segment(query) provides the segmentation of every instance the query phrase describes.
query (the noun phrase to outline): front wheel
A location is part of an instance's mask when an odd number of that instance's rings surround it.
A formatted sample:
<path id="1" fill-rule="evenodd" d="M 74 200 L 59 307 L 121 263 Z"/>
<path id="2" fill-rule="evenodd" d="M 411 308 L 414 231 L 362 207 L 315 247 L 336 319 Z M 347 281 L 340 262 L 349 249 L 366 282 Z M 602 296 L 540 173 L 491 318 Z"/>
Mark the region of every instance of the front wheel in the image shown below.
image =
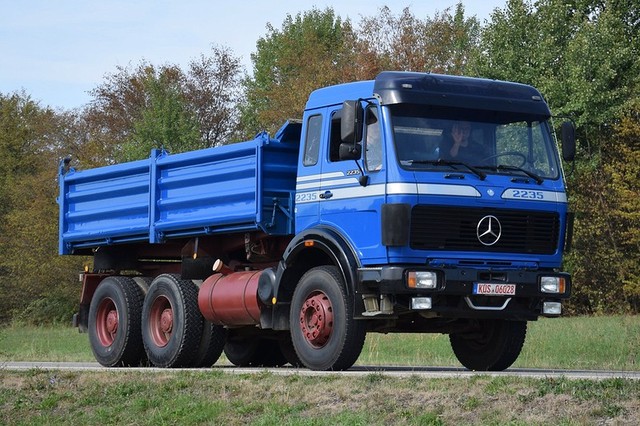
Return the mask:
<path id="1" fill-rule="evenodd" d="M 359 356 L 365 341 L 366 332 L 363 323 L 354 319 L 354 308 L 352 299 L 346 294 L 346 289 L 341 275 L 335 266 L 322 266 L 311 269 L 302 276 L 294 292 L 291 305 L 290 322 L 292 342 L 300 362 L 308 368 L 314 370 L 345 370 L 351 367 Z"/>
<path id="2" fill-rule="evenodd" d="M 526 321 L 488 320 L 479 320 L 472 330 L 462 333 L 450 333 L 450 343 L 455 355 L 462 365 L 471 370 L 480 371 L 503 371 L 512 365 L 518 357 L 525 341 L 527 325 Z"/>

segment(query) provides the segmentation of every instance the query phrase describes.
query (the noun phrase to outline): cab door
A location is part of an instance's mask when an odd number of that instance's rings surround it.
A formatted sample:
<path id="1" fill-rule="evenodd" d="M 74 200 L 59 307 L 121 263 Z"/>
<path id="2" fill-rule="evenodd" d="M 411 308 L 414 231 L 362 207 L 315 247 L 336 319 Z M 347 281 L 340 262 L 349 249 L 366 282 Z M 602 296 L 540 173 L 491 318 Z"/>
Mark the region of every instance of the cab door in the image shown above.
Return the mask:
<path id="1" fill-rule="evenodd" d="M 321 177 L 322 161 L 320 160 L 321 154 L 322 141 L 326 139 L 323 111 L 316 111 L 305 115 L 302 132 L 303 140 L 299 161 L 298 174 L 296 182 L 295 211 L 295 215 L 296 233 L 308 228 L 316 225 L 319 221 L 319 197 L 321 181 Z"/>
<path id="2" fill-rule="evenodd" d="M 386 249 L 381 243 L 381 235 L 380 212 L 386 196 L 385 192 L 386 184 L 385 146 L 379 112 L 376 104 L 365 107 L 362 140 L 358 142 L 361 149 L 360 159 L 341 160 L 339 154 L 341 141 L 340 134 L 341 117 L 340 108 L 335 108 L 326 116 L 331 118 L 328 128 L 328 139 L 327 150 L 321 158 L 322 166 L 321 188 L 318 195 L 320 222 L 337 229 L 344 237 L 350 241 L 364 264 L 386 263 Z"/>

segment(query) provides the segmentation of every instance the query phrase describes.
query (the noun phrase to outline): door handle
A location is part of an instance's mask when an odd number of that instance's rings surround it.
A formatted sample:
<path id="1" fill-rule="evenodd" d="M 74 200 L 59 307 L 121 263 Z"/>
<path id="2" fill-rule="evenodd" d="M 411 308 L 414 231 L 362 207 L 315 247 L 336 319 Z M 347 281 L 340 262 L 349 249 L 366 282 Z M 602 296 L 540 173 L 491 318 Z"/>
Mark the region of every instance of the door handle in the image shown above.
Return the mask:
<path id="1" fill-rule="evenodd" d="M 328 199 L 332 197 L 333 196 L 332 192 L 327 190 L 323 193 L 319 195 L 319 198 L 324 199 Z"/>

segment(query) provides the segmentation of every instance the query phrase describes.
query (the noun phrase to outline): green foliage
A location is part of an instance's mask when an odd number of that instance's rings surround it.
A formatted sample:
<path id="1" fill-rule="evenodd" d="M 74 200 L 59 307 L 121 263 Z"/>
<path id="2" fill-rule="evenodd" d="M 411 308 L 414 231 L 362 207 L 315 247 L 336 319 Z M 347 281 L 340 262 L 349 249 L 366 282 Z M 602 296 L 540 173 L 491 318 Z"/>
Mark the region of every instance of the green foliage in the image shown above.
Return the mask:
<path id="1" fill-rule="evenodd" d="M 145 70 L 146 74 L 141 80 L 147 94 L 147 101 L 145 106 L 141 111 L 141 116 L 132 122 L 132 133 L 122 145 L 120 159 L 124 161 L 128 161 L 146 158 L 152 148 L 164 148 L 171 152 L 183 152 L 197 147 L 199 140 L 198 126 L 195 117 L 191 115 L 181 94 L 181 74 L 177 69 L 165 68 L 161 73 L 156 73 L 153 67 L 149 67 Z"/>
<path id="2" fill-rule="evenodd" d="M 358 41 L 358 62 L 361 67 L 368 67 L 375 71 L 368 78 L 373 78 L 377 72 L 385 70 L 398 70 L 432 72 L 452 74 L 464 74 L 470 59 L 478 47 L 480 31 L 479 21 L 474 17 L 466 18 L 463 4 L 458 2 L 453 13 L 450 7 L 432 17 L 418 18 L 406 7 L 400 15 L 394 16 L 388 7 L 381 8 L 377 16 L 363 18 L 356 36 Z"/>
<path id="3" fill-rule="evenodd" d="M 504 9 L 496 9 L 482 33 L 480 54 L 474 62 L 475 73 L 486 77 L 517 81 L 534 85 L 544 94 L 556 114 L 571 114 L 585 132 L 591 128 L 609 124 L 616 118 L 621 106 L 633 96 L 638 85 L 640 48 L 639 28 L 637 24 L 640 6 L 634 2 L 578 0 L 543 0 L 535 2 L 524 0 L 509 0 Z"/>
<path id="4" fill-rule="evenodd" d="M 67 325 L 71 323 L 71 319 L 77 311 L 78 287 L 65 286 L 62 290 L 65 292 L 52 292 L 44 293 L 38 298 L 29 303 L 25 308 L 17 312 L 12 318 L 12 322 L 16 324 L 38 325 L 53 324 L 62 324 Z"/>
<path id="5" fill-rule="evenodd" d="M 2 128 L 0 135 L 0 168 L 2 172 L 0 180 L 0 193 L 2 200 L 0 215 L 0 281 L 4 296 L 0 299 L 0 323 L 9 320 L 13 314 L 20 312 L 36 300 L 46 295 L 56 297 L 63 295 L 68 296 L 76 292 L 77 272 L 81 267 L 83 259 L 60 258 L 57 254 L 57 236 L 58 220 L 56 165 L 61 147 L 54 142 L 61 140 L 64 129 L 59 118 L 52 110 L 41 107 L 24 94 L 14 94 L 10 96 L 0 96 L 0 121 Z M 49 322 L 59 318 L 58 314 L 44 319 Z M 51 301 L 53 306 L 60 301 Z"/>
<path id="6" fill-rule="evenodd" d="M 314 9 L 285 17 L 280 27 L 268 25 L 266 34 L 257 41 L 251 77 L 243 77 L 241 64 L 228 48 L 214 46 L 183 69 L 175 65 L 154 65 L 143 61 L 132 67 L 120 67 L 93 90 L 91 103 L 79 111 L 57 111 L 42 107 L 23 92 L 0 96 L 0 284 L 4 294 L 0 304 L 0 323 L 18 314 L 22 321 L 62 321 L 77 300 L 76 272 L 87 259 L 57 256 L 56 164 L 60 158 L 71 154 L 78 169 L 147 157 L 154 146 L 177 152 L 225 144 L 265 129 L 273 133 L 286 119 L 300 117 L 309 93 L 322 86 L 373 77 L 383 70 L 431 71 L 512 80 L 532 84 L 540 89 L 556 114 L 571 115 L 578 125 L 579 159 L 569 182 L 571 207 L 576 213 L 574 250 L 566 259 L 566 268 L 574 274 L 574 286 L 569 308 L 572 313 L 640 311 L 640 204 L 639 148 L 640 120 L 640 3 L 631 1 L 609 0 L 508 0 L 503 8 L 496 9 L 483 28 L 475 17 L 466 17 L 462 2 L 431 17 L 417 18 L 408 7 L 396 16 L 385 6 L 372 16 L 364 16 L 356 27 L 330 9 Z"/>
<path id="7" fill-rule="evenodd" d="M 93 100 L 83 113 L 83 124 L 90 138 L 83 145 L 102 147 L 107 163 L 134 160 L 148 157 L 151 149 L 163 147 L 173 153 L 202 148 L 228 143 L 238 134 L 238 116 L 237 107 L 240 101 L 240 82 L 242 68 L 239 61 L 227 48 L 213 46 L 209 55 L 202 55 L 189 63 L 186 72 L 176 65 L 156 66 L 143 61 L 135 67 L 118 67 L 116 72 L 108 75 L 103 83 L 92 91 Z"/>
<path id="8" fill-rule="evenodd" d="M 640 5 L 636 2 L 577 0 L 544 0 L 533 2 L 522 0 L 509 0 L 504 9 L 496 9 L 482 33 L 480 55 L 472 62 L 475 73 L 492 78 L 518 81 L 534 85 L 546 96 L 554 113 L 572 116 L 577 124 L 581 146 L 576 171 L 570 178 L 570 205 L 576 213 L 574 251 L 567 258 L 567 268 L 574 273 L 574 296 L 570 302 L 572 311 L 584 313 L 626 311 L 638 312 L 639 266 L 637 231 L 638 169 L 638 147 L 629 141 L 637 114 L 637 102 L 640 85 L 640 28 L 637 23 L 640 16 Z M 626 123 L 626 137 L 619 127 L 621 121 Z"/>
<path id="9" fill-rule="evenodd" d="M 399 16 L 394 16 L 388 7 L 381 8 L 377 16 L 363 18 L 358 29 L 354 29 L 350 21 L 344 21 L 330 8 L 321 11 L 316 9 L 300 13 L 294 17 L 287 15 L 280 29 L 268 25 L 268 35 L 258 40 L 256 53 L 252 55 L 253 67 L 253 76 L 245 80 L 246 101 L 242 109 L 242 124 L 246 135 L 252 135 L 261 130 L 275 131 L 286 119 L 300 117 L 309 94 L 315 89 L 329 85 L 357 80 L 373 79 L 382 70 L 436 71 L 459 74 L 464 72 L 473 51 L 477 48 L 480 26 L 476 17 L 465 18 L 463 3 L 457 3 L 454 14 L 448 9 L 432 18 L 418 19 L 407 7 Z"/>
<path id="10" fill-rule="evenodd" d="M 353 34 L 350 22 L 337 17 L 331 7 L 322 11 L 315 9 L 298 14 L 294 17 L 287 15 L 280 30 L 268 24 L 268 34 L 257 41 L 256 47 L 257 51 L 251 57 L 253 64 L 253 76 L 245 80 L 246 103 L 242 111 L 242 124 L 247 134 L 252 135 L 261 130 L 266 129 L 273 132 L 289 118 L 300 118 L 307 99 L 312 90 L 323 86 L 351 80 L 350 70 Z"/>

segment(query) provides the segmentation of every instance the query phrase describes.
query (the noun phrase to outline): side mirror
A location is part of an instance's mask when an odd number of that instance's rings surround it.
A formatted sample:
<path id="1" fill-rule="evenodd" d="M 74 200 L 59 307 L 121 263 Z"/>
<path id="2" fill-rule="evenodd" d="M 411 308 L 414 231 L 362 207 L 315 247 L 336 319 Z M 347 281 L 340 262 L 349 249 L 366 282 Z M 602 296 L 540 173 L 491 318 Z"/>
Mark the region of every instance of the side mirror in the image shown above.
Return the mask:
<path id="1" fill-rule="evenodd" d="M 575 129 L 572 123 L 568 121 L 563 122 L 561 127 L 562 143 L 562 156 L 565 161 L 573 161 L 575 157 L 576 146 L 575 141 Z"/>
<path id="2" fill-rule="evenodd" d="M 341 143 L 339 147 L 339 158 L 341 161 L 346 160 L 360 160 L 362 152 L 362 148 L 360 144 L 356 143 L 355 144 L 346 142 L 348 143 Z"/>
<path id="3" fill-rule="evenodd" d="M 362 139 L 362 126 L 364 114 L 364 110 L 361 104 L 358 100 L 343 101 L 343 108 L 341 114 L 341 140 L 346 143 L 354 144 Z"/>

